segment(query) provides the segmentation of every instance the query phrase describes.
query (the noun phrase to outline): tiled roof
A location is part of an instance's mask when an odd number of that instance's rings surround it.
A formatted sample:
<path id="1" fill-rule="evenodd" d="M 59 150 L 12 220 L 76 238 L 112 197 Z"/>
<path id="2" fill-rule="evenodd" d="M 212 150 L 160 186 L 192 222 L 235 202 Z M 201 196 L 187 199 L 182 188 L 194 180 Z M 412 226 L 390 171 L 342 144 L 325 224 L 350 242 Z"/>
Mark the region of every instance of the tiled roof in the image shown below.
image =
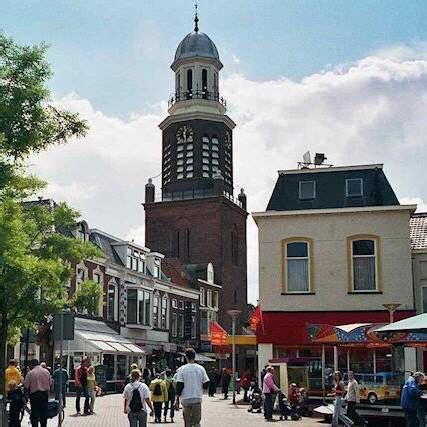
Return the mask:
<path id="1" fill-rule="evenodd" d="M 411 217 L 410 222 L 410 227 L 411 249 L 427 249 L 427 212 L 422 213 L 416 213 Z"/>

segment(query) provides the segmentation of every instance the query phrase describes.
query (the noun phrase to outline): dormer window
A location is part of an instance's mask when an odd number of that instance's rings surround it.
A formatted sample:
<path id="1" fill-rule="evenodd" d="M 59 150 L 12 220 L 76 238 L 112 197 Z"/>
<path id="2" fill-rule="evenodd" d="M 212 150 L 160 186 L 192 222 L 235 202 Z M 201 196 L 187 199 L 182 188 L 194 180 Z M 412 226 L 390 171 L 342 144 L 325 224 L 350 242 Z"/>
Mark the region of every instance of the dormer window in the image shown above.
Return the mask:
<path id="1" fill-rule="evenodd" d="M 153 274 L 155 278 L 159 278 L 160 276 L 160 261 L 159 259 L 155 259 L 154 264 L 154 269 Z"/>
<path id="2" fill-rule="evenodd" d="M 346 197 L 359 197 L 363 196 L 363 179 L 361 178 L 355 178 L 353 179 L 346 179 Z"/>
<path id="3" fill-rule="evenodd" d="M 300 181 L 299 184 L 299 199 L 302 200 L 306 200 L 315 199 L 316 197 L 316 181 Z"/>

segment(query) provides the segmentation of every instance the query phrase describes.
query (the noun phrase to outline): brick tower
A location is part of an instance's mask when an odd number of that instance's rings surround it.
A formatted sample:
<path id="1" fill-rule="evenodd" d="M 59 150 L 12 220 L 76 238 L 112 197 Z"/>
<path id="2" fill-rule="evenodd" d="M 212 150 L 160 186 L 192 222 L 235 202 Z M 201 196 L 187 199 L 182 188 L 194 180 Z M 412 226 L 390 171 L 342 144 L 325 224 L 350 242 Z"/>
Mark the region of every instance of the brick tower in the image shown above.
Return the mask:
<path id="1" fill-rule="evenodd" d="M 158 125 L 162 131 L 162 179 L 161 200 L 155 200 L 155 189 L 150 179 L 146 187 L 145 210 L 146 246 L 164 254 L 168 258 L 177 258 L 184 266 L 205 265 L 212 263 L 214 269 L 215 283 L 220 285 L 218 321 L 224 327 L 229 329 L 231 322 L 226 310 L 238 308 L 244 312 L 240 317 L 240 325 L 245 321 L 247 294 L 246 197 L 242 189 L 236 200 L 233 195 L 233 131 L 235 124 L 226 114 L 226 103 L 219 93 L 219 72 L 223 66 L 216 47 L 210 38 L 198 30 L 198 19 L 196 14 L 194 31 L 187 35 L 178 46 L 171 68 L 175 73 L 175 92 L 169 102 L 168 117 Z"/>

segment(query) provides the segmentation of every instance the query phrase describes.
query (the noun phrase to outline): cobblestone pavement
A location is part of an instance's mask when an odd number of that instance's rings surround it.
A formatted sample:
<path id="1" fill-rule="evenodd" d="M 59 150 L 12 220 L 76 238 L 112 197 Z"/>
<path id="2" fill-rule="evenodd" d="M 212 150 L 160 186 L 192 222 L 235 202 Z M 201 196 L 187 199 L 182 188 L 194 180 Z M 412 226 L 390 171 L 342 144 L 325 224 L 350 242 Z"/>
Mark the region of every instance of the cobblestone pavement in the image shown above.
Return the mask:
<path id="1" fill-rule="evenodd" d="M 63 427 L 78 426 L 99 427 L 128 426 L 127 418 L 123 411 L 123 401 L 121 395 L 115 394 L 97 398 L 95 405 L 95 410 L 96 414 L 89 416 L 82 416 L 76 417 L 74 411 L 74 405 L 75 401 L 74 397 L 67 397 L 67 407 L 65 411 L 65 419 Z M 246 427 L 253 427 L 261 425 L 267 425 L 262 414 L 252 414 L 247 412 L 247 406 L 239 404 L 235 406 L 232 405 L 230 400 L 225 401 L 218 398 L 209 398 L 205 395 L 202 410 L 202 421 L 201 425 L 204 427 L 227 427 L 231 426 Z M 319 426 L 323 425 L 316 419 L 305 418 L 300 422 L 284 421 L 280 421 L 275 425 L 300 427 L 307 426 Z M 182 410 L 175 414 L 175 424 L 167 423 L 170 426 L 183 427 Z M 49 420 L 48 427 L 52 427 L 57 425 L 57 419 Z M 153 418 L 149 418 L 148 425 L 156 425 Z M 28 426 L 28 421 L 22 422 L 22 427 Z"/>

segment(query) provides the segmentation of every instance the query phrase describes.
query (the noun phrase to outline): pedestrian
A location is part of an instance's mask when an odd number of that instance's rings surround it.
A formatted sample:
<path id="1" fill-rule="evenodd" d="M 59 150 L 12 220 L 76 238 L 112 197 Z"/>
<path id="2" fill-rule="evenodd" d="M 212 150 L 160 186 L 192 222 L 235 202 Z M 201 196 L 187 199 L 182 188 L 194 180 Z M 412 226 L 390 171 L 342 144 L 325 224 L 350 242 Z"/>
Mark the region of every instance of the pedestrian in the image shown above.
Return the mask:
<path id="1" fill-rule="evenodd" d="M 209 381 L 209 378 L 204 367 L 195 363 L 195 352 L 193 348 L 188 348 L 185 353 L 187 363 L 179 368 L 176 373 L 176 408 L 179 409 L 180 401 L 182 402 L 185 427 L 200 427 L 201 417 L 201 409 L 203 394 L 203 387 L 208 385 Z"/>
<path id="2" fill-rule="evenodd" d="M 164 422 L 166 423 L 167 414 L 170 406 L 170 416 L 171 422 L 174 422 L 174 405 L 176 397 L 176 394 L 174 378 L 170 369 L 165 370 L 165 381 L 164 379 L 167 389 L 168 398 L 164 403 Z"/>
<path id="3" fill-rule="evenodd" d="M 88 369 L 87 380 L 87 384 L 89 399 L 89 410 L 90 414 L 94 414 L 94 406 L 98 387 L 96 381 L 96 379 L 94 369 L 91 365 Z"/>
<path id="4" fill-rule="evenodd" d="M 273 421 L 273 407 L 275 399 L 275 393 L 279 391 L 279 389 L 274 382 L 274 376 L 273 378 L 274 369 L 271 365 L 266 368 L 266 374 L 264 375 L 263 382 L 264 405 L 264 416 L 267 421 Z"/>
<path id="5" fill-rule="evenodd" d="M 157 371 L 155 362 L 153 362 L 152 361 L 151 366 L 146 366 L 143 371 L 143 378 L 148 387 L 149 386 L 151 381 L 156 377 Z"/>
<path id="6" fill-rule="evenodd" d="M 341 413 L 342 401 L 345 394 L 345 389 L 344 384 L 342 380 L 342 374 L 337 370 L 334 374 L 334 386 L 331 394 L 329 395 L 335 397 L 334 404 L 334 411 L 332 419 L 332 426 L 337 427 L 339 423 L 339 417 Z"/>
<path id="7" fill-rule="evenodd" d="M 222 392 L 224 396 L 224 400 L 228 399 L 228 392 L 229 386 L 231 379 L 231 377 L 226 368 L 223 368 L 222 371 L 221 378 L 221 382 Z"/>
<path id="8" fill-rule="evenodd" d="M 423 392 L 417 386 L 422 383 L 424 379 L 424 374 L 420 372 L 416 372 L 407 379 L 402 390 L 401 399 L 401 406 L 405 413 L 406 427 L 418 427 L 417 410 L 419 403 L 419 399 Z"/>
<path id="9" fill-rule="evenodd" d="M 151 393 L 151 397 L 154 407 L 154 411 L 155 423 L 161 423 L 162 410 L 163 404 L 168 400 L 168 396 L 167 387 L 165 381 L 161 379 L 160 374 L 157 374 L 155 379 L 153 379 L 150 383 L 149 389 Z"/>
<path id="10" fill-rule="evenodd" d="M 250 386 L 251 378 L 251 374 L 249 370 L 246 370 L 244 374 L 242 376 L 240 383 L 244 391 L 244 395 L 243 400 L 244 402 L 248 402 L 248 393 Z"/>
<path id="11" fill-rule="evenodd" d="M 81 411 L 80 402 L 81 397 L 83 394 L 85 400 L 84 403 L 84 415 L 90 415 L 90 410 L 89 399 L 87 377 L 88 373 L 87 372 L 89 364 L 89 359 L 83 358 L 79 367 L 75 371 L 75 377 L 76 399 L 76 412 L 77 416 L 81 415 Z"/>
<path id="12" fill-rule="evenodd" d="M 209 384 L 208 393 L 209 397 L 214 397 L 216 390 L 218 382 L 219 376 L 218 372 L 216 368 L 212 368 L 208 374 L 210 380 Z"/>
<path id="13" fill-rule="evenodd" d="M 19 369 L 18 369 L 16 360 L 12 359 L 9 362 L 8 368 L 5 371 L 5 378 L 6 386 L 8 385 L 10 381 L 15 381 L 17 385 L 21 384 L 22 380 L 22 375 Z"/>
<path id="14" fill-rule="evenodd" d="M 140 381 L 140 370 L 133 370 L 130 375 L 131 381 L 125 388 L 123 393 L 124 403 L 124 413 L 128 416 L 130 427 L 147 427 L 147 415 L 146 404 L 150 409 L 150 417 L 153 413 L 153 406 L 150 397 L 150 392 L 147 385 Z"/>
<path id="15" fill-rule="evenodd" d="M 264 376 L 265 376 L 267 372 L 267 368 L 269 367 L 268 363 L 267 365 L 265 365 L 261 372 L 260 376 L 261 382 L 260 384 L 263 384 Z"/>
<path id="16" fill-rule="evenodd" d="M 46 427 L 47 423 L 48 399 L 49 393 L 52 388 L 52 378 L 49 372 L 40 366 L 37 358 L 30 361 L 30 370 L 25 377 L 24 386 L 30 398 L 31 410 L 30 419 L 32 427 L 38 427 L 39 423 L 41 427 Z"/>
<path id="17" fill-rule="evenodd" d="M 8 382 L 8 388 L 7 399 L 10 403 L 9 410 L 9 427 L 21 427 L 20 415 L 25 402 L 24 399 L 24 395 L 21 388 L 14 379 Z"/>
<path id="18" fill-rule="evenodd" d="M 54 385 L 55 399 L 59 401 L 61 394 L 62 398 L 63 408 L 67 407 L 66 406 L 66 393 L 68 385 L 69 380 L 69 376 L 67 371 L 58 363 L 54 372 L 53 373 L 53 381 Z"/>
<path id="19" fill-rule="evenodd" d="M 347 417 L 356 423 L 357 414 L 356 413 L 356 405 L 359 401 L 358 383 L 354 377 L 354 372 L 349 370 L 348 375 L 348 381 L 346 397 L 347 405 Z"/>

